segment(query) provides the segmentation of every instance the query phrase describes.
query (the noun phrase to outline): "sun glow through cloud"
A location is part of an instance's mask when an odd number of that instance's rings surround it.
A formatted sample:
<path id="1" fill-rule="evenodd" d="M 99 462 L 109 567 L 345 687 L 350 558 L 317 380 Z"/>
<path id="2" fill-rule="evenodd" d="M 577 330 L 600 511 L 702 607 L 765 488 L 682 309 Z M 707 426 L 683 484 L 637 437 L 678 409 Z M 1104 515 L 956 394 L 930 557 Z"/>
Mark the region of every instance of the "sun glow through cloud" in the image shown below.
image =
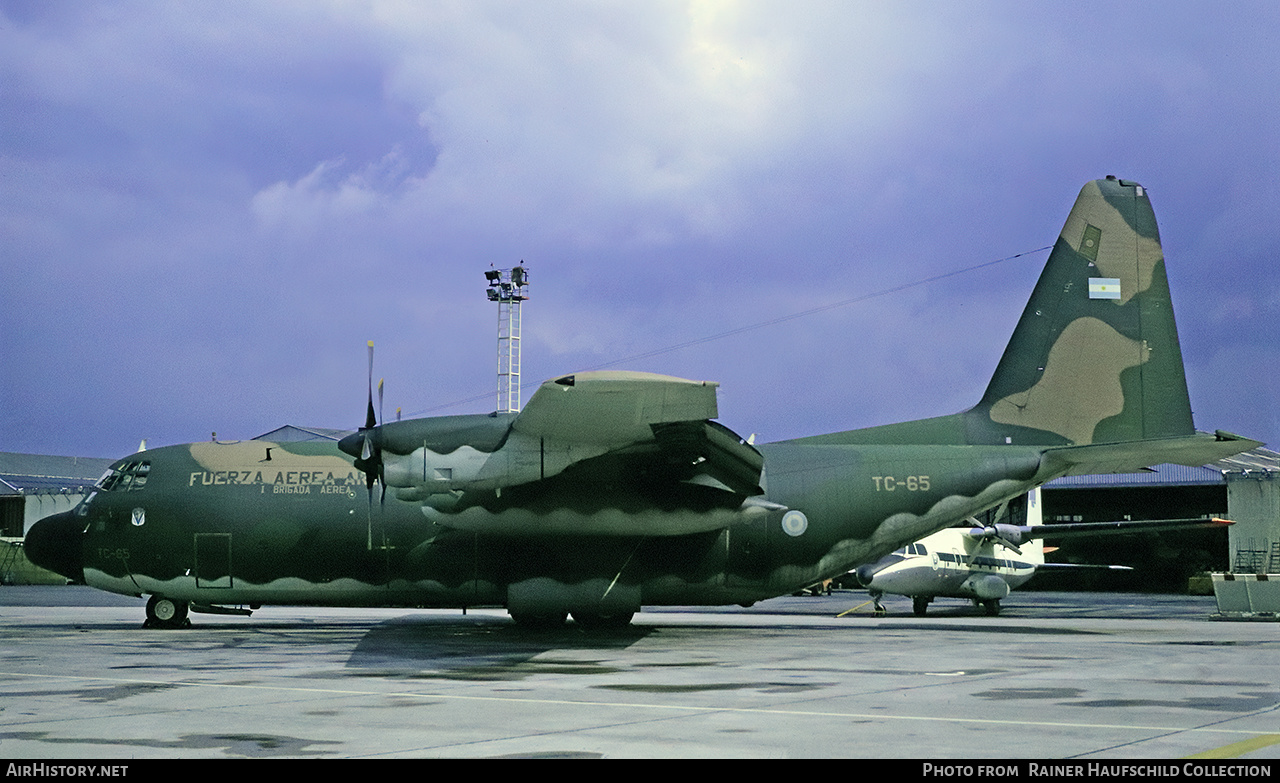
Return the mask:
<path id="1" fill-rule="evenodd" d="M 1272 216 L 1280 196 L 1273 46 L 1280 13 L 1265 4 L 1173 9 L 1159 19 L 1122 7 L 826 2 L 373 2 L 367 3 L 0 4 L 0 102 L 0 221 L 5 269 L 0 430 L 6 449 L 112 456 L 146 436 L 156 443 L 198 440 L 214 429 L 246 438 L 284 423 L 355 427 L 362 418 L 363 341 L 379 340 L 392 401 L 409 412 L 469 397 L 493 387 L 494 316 L 479 287 L 483 268 L 526 262 L 534 286 L 525 331 L 525 377 L 548 377 L 630 356 L 648 357 L 631 368 L 720 381 L 726 424 L 778 438 L 957 411 L 980 394 L 1038 272 L 1038 261 L 1013 263 L 790 322 L 781 317 L 1015 254 L 1051 242 L 1080 185 L 1108 173 L 1140 180 L 1151 190 L 1164 240 L 1198 424 L 1280 441 L 1280 390 L 1273 375 L 1240 368 L 1251 389 L 1222 388 L 1223 367 L 1280 358 L 1280 337 L 1259 325 L 1280 321 L 1280 283 L 1271 271 L 1280 236 Z M 778 325 L 703 344 L 699 338 L 774 319 Z M 144 350 L 121 350 L 123 334 L 143 335 Z"/>

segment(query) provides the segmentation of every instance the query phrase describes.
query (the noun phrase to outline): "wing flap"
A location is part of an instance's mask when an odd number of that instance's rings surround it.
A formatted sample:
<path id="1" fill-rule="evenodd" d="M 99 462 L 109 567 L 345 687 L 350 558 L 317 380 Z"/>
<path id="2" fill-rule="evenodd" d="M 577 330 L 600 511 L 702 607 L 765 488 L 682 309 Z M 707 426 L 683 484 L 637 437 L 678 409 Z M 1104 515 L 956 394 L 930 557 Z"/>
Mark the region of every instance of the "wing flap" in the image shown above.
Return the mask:
<path id="1" fill-rule="evenodd" d="M 688 474 L 685 480 L 712 486 L 717 483 L 733 493 L 748 496 L 762 494 L 760 479 L 764 462 L 763 456 L 729 429 L 713 421 L 691 421 L 656 425 L 652 427 L 654 436 L 662 452 L 672 464 L 683 467 Z"/>

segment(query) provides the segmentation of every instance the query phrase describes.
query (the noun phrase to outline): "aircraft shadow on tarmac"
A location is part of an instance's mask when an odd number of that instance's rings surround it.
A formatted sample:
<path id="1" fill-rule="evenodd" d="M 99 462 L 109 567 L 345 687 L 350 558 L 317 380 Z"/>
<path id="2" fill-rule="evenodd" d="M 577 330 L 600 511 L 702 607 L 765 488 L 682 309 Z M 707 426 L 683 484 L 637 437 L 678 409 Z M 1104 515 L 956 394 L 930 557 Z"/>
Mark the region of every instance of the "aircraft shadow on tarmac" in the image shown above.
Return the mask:
<path id="1" fill-rule="evenodd" d="M 570 623 L 558 628 L 533 630 L 520 627 L 504 618 L 471 618 L 414 616 L 385 621 L 371 628 L 358 642 L 347 663 L 348 668 L 368 670 L 379 677 L 395 671 L 412 672 L 415 677 L 469 680 L 493 680 L 520 679 L 535 673 L 559 673 L 582 674 L 599 672 L 600 666 L 590 661 L 533 661 L 539 656 L 552 651 L 623 649 L 656 631 L 654 627 L 632 626 L 611 630 L 585 630 Z"/>
<path id="2" fill-rule="evenodd" d="M 650 637 L 672 629 L 707 636 L 729 634 L 738 639 L 743 628 L 760 628 L 760 619 L 742 615 L 740 623 L 720 615 L 713 626 L 663 625 L 660 615 L 654 624 L 639 624 L 613 630 L 585 630 L 571 623 L 556 629 L 529 630 L 502 618 L 409 616 L 380 622 L 361 635 L 345 666 L 375 676 L 404 676 L 428 679 L 484 680 L 519 680 L 534 674 L 607 674 L 608 666 L 588 658 L 547 656 L 551 653 L 622 650 Z M 1102 633 L 1065 624 L 1031 625 L 1016 622 L 977 620 L 971 623 L 931 622 L 917 618 L 887 623 L 881 620 L 870 626 L 852 617 L 847 627 L 817 627 L 788 623 L 786 618 L 773 618 L 781 621 L 767 625 L 769 631 L 868 636 L 887 630 L 926 633 L 939 631 L 982 634 L 1087 635 Z M 963 617 L 966 613 L 957 607 L 954 617 Z"/>

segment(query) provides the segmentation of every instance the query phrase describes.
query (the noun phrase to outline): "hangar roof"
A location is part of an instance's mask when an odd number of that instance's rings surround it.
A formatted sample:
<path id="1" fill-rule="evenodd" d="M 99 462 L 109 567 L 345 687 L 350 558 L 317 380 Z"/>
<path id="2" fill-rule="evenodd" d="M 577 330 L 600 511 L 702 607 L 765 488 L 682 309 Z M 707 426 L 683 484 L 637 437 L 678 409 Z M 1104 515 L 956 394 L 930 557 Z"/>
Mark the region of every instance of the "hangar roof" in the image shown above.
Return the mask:
<path id="1" fill-rule="evenodd" d="M 319 441 L 329 440 L 337 441 L 354 431 L 314 427 L 302 427 L 294 425 L 285 425 L 276 429 L 255 437 L 254 440 L 258 440 L 278 442 Z"/>
<path id="2" fill-rule="evenodd" d="M 71 493 L 82 494 L 86 489 L 94 484 L 115 460 L 113 459 L 58 456 L 0 452 L 0 495 L 18 495 Z"/>

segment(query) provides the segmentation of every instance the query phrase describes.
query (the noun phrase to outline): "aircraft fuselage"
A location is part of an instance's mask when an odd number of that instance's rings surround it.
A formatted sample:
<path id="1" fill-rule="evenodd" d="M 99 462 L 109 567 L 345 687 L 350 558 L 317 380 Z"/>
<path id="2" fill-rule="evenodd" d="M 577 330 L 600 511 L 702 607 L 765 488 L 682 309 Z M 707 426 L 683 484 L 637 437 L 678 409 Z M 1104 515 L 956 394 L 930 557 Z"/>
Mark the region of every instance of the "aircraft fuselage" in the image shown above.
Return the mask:
<path id="1" fill-rule="evenodd" d="M 300 604 L 452 606 L 507 605 L 514 600 L 572 605 L 582 596 L 611 595 L 623 605 L 747 603 L 785 593 L 877 558 L 940 526 L 1027 490 L 1039 464 L 1039 450 L 1013 447 L 848 446 L 764 444 L 766 494 L 743 501 L 732 493 L 698 485 L 647 487 L 643 474 L 594 475 L 588 492 L 577 475 L 500 490 L 452 493 L 447 513 L 424 503 L 366 492 L 365 477 L 334 444 L 245 442 L 166 446 L 120 460 L 94 497 L 78 510 L 84 580 L 93 587 L 124 594 L 158 594 L 200 605 Z M 613 518 L 629 529 L 669 530 L 678 522 L 703 533 L 643 535 L 574 534 L 565 529 L 575 521 Z M 518 516 L 526 531 L 546 527 L 546 534 L 510 535 L 503 515 Z M 465 516 L 466 525 L 452 525 L 452 516 Z"/>

